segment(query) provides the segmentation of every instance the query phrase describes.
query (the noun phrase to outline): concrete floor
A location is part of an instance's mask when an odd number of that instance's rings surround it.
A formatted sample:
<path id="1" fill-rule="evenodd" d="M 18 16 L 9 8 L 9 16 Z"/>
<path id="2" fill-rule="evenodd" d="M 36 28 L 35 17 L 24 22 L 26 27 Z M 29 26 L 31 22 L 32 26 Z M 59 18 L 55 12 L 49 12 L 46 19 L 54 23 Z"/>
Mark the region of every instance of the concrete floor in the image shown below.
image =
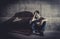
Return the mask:
<path id="1" fill-rule="evenodd" d="M 12 37 L 7 38 L 10 39 L 60 39 L 60 32 L 58 31 L 48 31 L 50 32 L 46 31 L 44 32 L 44 36 L 32 35 L 32 34 L 28 36 L 15 32 L 11 32 L 7 33 L 10 34 Z"/>

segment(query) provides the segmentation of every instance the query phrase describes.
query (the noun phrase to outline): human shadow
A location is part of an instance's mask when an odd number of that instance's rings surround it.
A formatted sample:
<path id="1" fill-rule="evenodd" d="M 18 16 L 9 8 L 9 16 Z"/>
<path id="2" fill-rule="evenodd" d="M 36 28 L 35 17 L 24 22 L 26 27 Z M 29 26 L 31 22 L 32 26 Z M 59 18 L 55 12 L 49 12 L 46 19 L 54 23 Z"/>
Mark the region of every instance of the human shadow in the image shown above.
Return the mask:
<path id="1" fill-rule="evenodd" d="M 28 11 L 21 11 L 23 12 L 18 12 L 12 17 L 6 21 L 0 24 L 1 28 L 0 29 L 2 29 L 2 32 L 6 33 L 4 32 L 8 32 L 17 31 L 15 30 L 20 31 L 18 33 L 22 32 L 20 33 L 23 34 L 25 34 L 27 31 L 29 35 L 31 32 L 31 25 L 29 24 L 29 20 L 31 20 L 33 16 L 32 12 Z M 23 19 L 22 20 L 14 22 L 13 21 L 17 18 L 15 17 L 21 18 L 19 19 Z M 25 33 L 23 33 L 23 32 L 24 32 Z M 3 34 L 3 35 L 4 35 L 5 34 Z"/>

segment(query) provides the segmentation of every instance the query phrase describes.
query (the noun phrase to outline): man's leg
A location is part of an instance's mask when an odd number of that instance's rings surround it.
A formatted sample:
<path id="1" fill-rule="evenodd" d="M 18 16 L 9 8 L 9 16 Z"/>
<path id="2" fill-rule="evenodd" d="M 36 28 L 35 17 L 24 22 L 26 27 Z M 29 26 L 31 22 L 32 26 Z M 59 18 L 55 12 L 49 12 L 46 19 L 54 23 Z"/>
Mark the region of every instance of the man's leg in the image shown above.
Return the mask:
<path id="1" fill-rule="evenodd" d="M 40 31 L 40 36 L 44 36 L 44 33 L 43 33 L 45 29 L 46 22 L 43 22 L 42 27 L 41 25 L 40 29 L 39 33 Z"/>
<path id="2" fill-rule="evenodd" d="M 35 30 L 35 24 L 33 22 L 32 27 L 32 32 L 35 33 L 36 33 Z"/>

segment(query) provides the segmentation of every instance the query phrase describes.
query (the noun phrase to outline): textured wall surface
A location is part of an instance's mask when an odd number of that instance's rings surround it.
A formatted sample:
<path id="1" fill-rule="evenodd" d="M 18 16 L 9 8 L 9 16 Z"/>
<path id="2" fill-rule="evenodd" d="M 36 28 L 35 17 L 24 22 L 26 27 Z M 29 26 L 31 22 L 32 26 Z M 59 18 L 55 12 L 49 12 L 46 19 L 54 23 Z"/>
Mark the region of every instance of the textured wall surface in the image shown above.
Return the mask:
<path id="1" fill-rule="evenodd" d="M 48 21 L 47 21 L 46 28 L 45 29 L 46 31 L 49 31 L 50 30 L 50 31 L 60 31 L 60 2 L 58 1 L 57 3 L 56 1 L 52 1 L 53 2 L 45 1 L 43 0 L 43 1 L 35 0 L 35 1 L 34 0 L 28 0 L 28 1 L 25 0 L 24 2 L 23 0 L 18 0 L 18 1 L 7 1 L 7 3 L 5 3 L 5 6 L 4 3 L 2 5 L 0 10 L 2 11 L 0 13 L 2 14 L 0 15 L 0 20 L 2 22 L 6 21 L 6 20 L 10 19 L 16 12 L 20 12 L 20 11 L 31 11 L 31 12 L 34 12 L 35 10 L 39 10 L 41 16 L 45 17 Z M 6 1 L 5 2 L 6 2 Z"/>

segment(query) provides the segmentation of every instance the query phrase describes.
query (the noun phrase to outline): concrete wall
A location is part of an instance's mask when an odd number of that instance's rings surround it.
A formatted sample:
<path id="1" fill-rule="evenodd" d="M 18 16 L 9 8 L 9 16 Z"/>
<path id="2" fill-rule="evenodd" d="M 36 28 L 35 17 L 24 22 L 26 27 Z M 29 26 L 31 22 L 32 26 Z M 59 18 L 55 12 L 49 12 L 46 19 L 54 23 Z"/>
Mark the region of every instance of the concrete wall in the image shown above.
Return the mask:
<path id="1" fill-rule="evenodd" d="M 3 13 L 1 18 L 0 16 L 0 21 L 3 22 L 11 18 L 16 12 L 25 11 L 29 11 L 34 12 L 35 10 L 39 10 L 41 15 L 42 16 L 46 18 L 48 20 L 46 26 L 45 30 L 48 31 L 54 31 L 59 30 L 60 32 L 60 27 L 59 29 L 60 25 L 59 22 L 60 24 L 60 15 L 59 17 L 60 13 L 60 4 L 55 4 L 51 3 L 53 4 L 47 2 L 41 1 L 32 1 L 28 0 L 30 1 L 19 1 L 15 3 L 8 4 L 7 6 L 2 9 L 2 13 Z M 4 17 L 3 18 L 3 16 L 4 16 Z"/>

